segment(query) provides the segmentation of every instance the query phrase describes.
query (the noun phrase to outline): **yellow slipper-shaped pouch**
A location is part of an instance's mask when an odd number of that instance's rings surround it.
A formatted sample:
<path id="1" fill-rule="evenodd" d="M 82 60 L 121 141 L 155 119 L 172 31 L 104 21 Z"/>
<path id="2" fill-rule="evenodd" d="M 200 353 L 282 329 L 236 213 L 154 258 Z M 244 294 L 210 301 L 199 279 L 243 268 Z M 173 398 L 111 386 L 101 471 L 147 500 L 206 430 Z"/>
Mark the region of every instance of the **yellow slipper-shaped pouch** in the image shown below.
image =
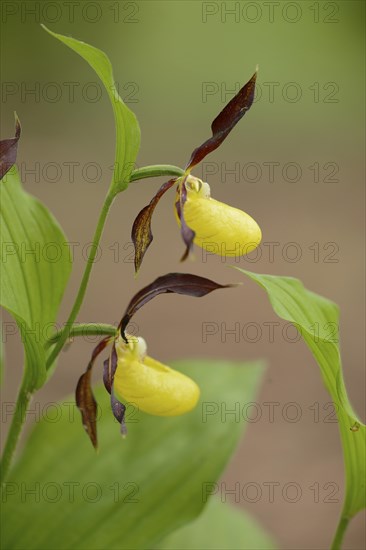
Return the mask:
<path id="1" fill-rule="evenodd" d="M 118 362 L 114 380 L 114 390 L 117 397 L 126 402 L 135 404 L 140 410 L 153 415 L 162 416 L 174 416 L 181 415 L 193 409 L 198 402 L 200 391 L 196 383 L 187 376 L 165 365 L 146 355 L 146 344 L 142 337 L 129 339 L 127 346 L 121 338 L 116 344 Z"/>

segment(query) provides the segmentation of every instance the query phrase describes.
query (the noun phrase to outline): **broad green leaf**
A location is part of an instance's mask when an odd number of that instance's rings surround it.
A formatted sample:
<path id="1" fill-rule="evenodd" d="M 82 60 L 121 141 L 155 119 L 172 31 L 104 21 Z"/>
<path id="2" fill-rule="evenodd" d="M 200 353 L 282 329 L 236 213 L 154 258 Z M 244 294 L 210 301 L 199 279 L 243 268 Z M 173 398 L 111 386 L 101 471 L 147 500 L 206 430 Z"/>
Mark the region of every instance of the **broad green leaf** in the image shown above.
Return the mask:
<path id="1" fill-rule="evenodd" d="M 14 166 L 0 182 L 1 250 L 2 258 L 0 271 L 1 281 L 1 304 L 15 319 L 20 330 L 25 351 L 28 386 L 30 391 L 39 387 L 44 383 L 46 377 L 44 344 L 53 327 L 71 268 L 68 247 L 65 237 L 57 222 L 43 204 L 23 190 L 15 167 Z"/>
<path id="2" fill-rule="evenodd" d="M 78 411 L 73 407 L 60 405 L 57 423 L 41 422 L 35 427 L 21 458 L 4 490 L 2 526 L 3 547 L 8 549 L 23 548 L 40 550 L 61 547 L 65 549 L 150 549 L 171 532 L 197 517 L 204 507 L 202 492 L 204 483 L 217 481 L 233 452 L 245 427 L 232 413 L 222 417 L 221 404 L 231 411 L 237 402 L 253 401 L 264 370 L 262 364 L 235 364 L 223 361 L 198 360 L 175 363 L 175 367 L 192 377 L 201 387 L 201 400 L 193 412 L 179 417 L 152 417 L 128 407 L 126 418 L 128 433 L 126 440 L 121 438 L 118 424 L 111 413 L 108 393 L 99 387 L 96 396 L 101 409 L 98 431 L 100 440 L 100 452 L 96 454 L 84 432 Z M 40 491 L 40 498 L 24 497 L 23 488 L 37 486 Z M 70 498 L 69 487 L 75 482 L 74 494 Z"/>
<path id="3" fill-rule="evenodd" d="M 297 328 L 313 354 L 320 368 L 325 385 L 333 400 L 336 407 L 344 455 L 346 474 L 346 492 L 343 513 L 343 518 L 350 518 L 366 506 L 366 426 L 362 423 L 353 410 L 348 398 L 343 377 L 338 337 L 339 325 L 339 310 L 337 305 L 329 300 L 306 289 L 300 281 L 294 278 L 256 274 L 237 268 L 266 290 L 274 310 L 282 319 L 292 322 Z"/>
<path id="4" fill-rule="evenodd" d="M 161 543 L 157 545 L 156 550 L 251 550 L 271 550 L 276 547 L 273 541 L 265 532 L 254 518 L 250 517 L 247 513 L 226 503 L 221 502 L 219 498 L 211 498 L 202 514 L 198 519 L 168 536 Z"/>
<path id="5" fill-rule="evenodd" d="M 111 64 L 106 54 L 102 51 L 88 44 L 70 37 L 55 33 L 51 31 L 43 25 L 42 26 L 48 33 L 62 42 L 81 56 L 94 70 L 102 82 L 109 96 L 112 106 L 114 114 L 116 131 L 116 140 L 115 163 L 112 185 L 113 191 L 117 193 L 127 188 L 139 149 L 140 143 L 140 130 L 138 122 L 135 115 L 125 104 L 118 93 L 115 84 Z"/>

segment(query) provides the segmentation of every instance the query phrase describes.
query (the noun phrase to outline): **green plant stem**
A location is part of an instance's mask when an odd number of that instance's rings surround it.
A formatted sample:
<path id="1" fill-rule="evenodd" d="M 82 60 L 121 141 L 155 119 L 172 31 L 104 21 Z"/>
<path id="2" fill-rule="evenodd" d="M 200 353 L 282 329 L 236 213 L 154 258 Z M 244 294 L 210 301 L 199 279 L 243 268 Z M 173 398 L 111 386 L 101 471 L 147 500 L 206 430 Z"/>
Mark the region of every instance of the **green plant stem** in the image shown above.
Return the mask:
<path id="1" fill-rule="evenodd" d="M 71 329 L 69 334 L 69 338 L 90 335 L 88 336 L 97 335 L 108 335 L 112 336 L 116 334 L 117 328 L 116 326 L 100 323 L 88 323 L 86 324 L 81 324 L 73 325 Z M 58 342 L 62 335 L 64 329 L 60 329 L 47 341 L 45 345 L 46 349 Z"/>
<path id="2" fill-rule="evenodd" d="M 52 365 L 64 345 L 70 334 L 71 329 L 78 314 L 84 298 L 92 269 L 102 234 L 107 216 L 115 195 L 109 192 L 108 192 L 102 207 L 95 232 L 90 253 L 88 257 L 87 263 L 81 283 L 71 312 L 60 337 L 57 343 L 47 359 L 46 368 L 49 369 Z"/>
<path id="3" fill-rule="evenodd" d="M 180 176 L 184 175 L 184 170 L 178 167 L 171 165 L 153 165 L 151 166 L 147 166 L 140 169 L 135 170 L 132 172 L 130 181 L 133 182 L 142 179 L 153 177 L 157 177 L 165 175 L 170 176 L 176 176 L 180 177 Z"/>
<path id="4" fill-rule="evenodd" d="M 106 197 L 99 217 L 86 267 L 84 273 L 73 307 L 65 326 L 55 346 L 47 359 L 46 368 L 49 369 L 53 364 L 69 336 L 72 327 L 78 314 L 84 298 L 89 280 L 91 272 L 108 213 L 115 196 L 115 192 L 110 190 Z M 130 181 L 135 181 L 150 177 L 156 177 L 164 175 L 179 176 L 185 172 L 181 169 L 171 165 L 155 165 L 151 166 L 147 166 L 132 172 Z"/>
<path id="5" fill-rule="evenodd" d="M 102 206 L 95 232 L 93 242 L 84 273 L 72 310 L 64 329 L 60 333 L 55 346 L 49 356 L 46 363 L 47 370 L 52 366 L 54 362 L 69 336 L 74 322 L 83 301 L 98 247 L 100 241 L 107 216 L 115 195 L 109 191 Z M 32 395 L 25 370 L 25 374 L 18 395 L 15 410 L 7 437 L 1 461 L 1 484 L 3 484 L 7 476 L 11 463 L 26 417 L 27 409 Z"/>
<path id="6" fill-rule="evenodd" d="M 9 430 L 0 465 L 0 471 L 1 487 L 2 487 L 7 477 L 12 460 L 21 431 L 26 419 L 27 409 L 33 394 L 29 389 L 29 382 L 28 377 L 25 372 L 18 395 L 15 410 Z"/>
<path id="7" fill-rule="evenodd" d="M 82 335 L 83 325 L 73 326 L 82 304 L 86 291 L 92 269 L 107 217 L 111 206 L 116 195 L 114 191 L 110 189 L 107 194 L 100 213 L 91 248 L 87 263 L 74 304 L 64 329 L 53 336 L 56 344 L 47 359 L 46 368 L 50 369 L 70 335 Z M 1 462 L 1 484 L 3 484 L 7 476 L 16 447 L 19 438 L 26 419 L 27 409 L 33 393 L 30 389 L 28 378 L 25 373 L 18 395 L 15 410 L 7 437 Z M 177 167 L 169 165 L 158 165 L 154 166 L 147 166 L 133 172 L 129 181 L 134 181 L 150 177 L 156 177 L 164 175 L 175 176 L 179 176 L 183 175 L 184 171 Z M 109 334 L 113 335 L 115 332 L 115 327 L 106 325 L 101 329 L 108 332 L 93 332 L 96 334 Z M 45 346 L 50 347 L 54 342 L 52 341 Z"/>
<path id="8" fill-rule="evenodd" d="M 341 549 L 342 541 L 350 520 L 350 518 L 342 516 L 339 522 L 334 538 L 332 543 L 331 550 L 339 550 Z"/>

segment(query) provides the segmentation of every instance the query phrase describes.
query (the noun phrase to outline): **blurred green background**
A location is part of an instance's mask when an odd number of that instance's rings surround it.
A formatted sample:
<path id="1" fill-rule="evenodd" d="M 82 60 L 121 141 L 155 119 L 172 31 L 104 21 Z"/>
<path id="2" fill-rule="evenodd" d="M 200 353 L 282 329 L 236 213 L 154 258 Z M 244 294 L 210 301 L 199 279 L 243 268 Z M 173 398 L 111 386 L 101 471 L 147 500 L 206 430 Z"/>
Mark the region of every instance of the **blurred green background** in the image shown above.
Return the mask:
<path id="1" fill-rule="evenodd" d="M 259 93 L 250 113 L 241 121 L 224 144 L 196 169 L 195 175 L 209 180 L 213 197 L 246 210 L 260 223 L 264 235 L 260 255 L 242 259 L 236 265 L 262 273 L 285 274 L 299 277 L 307 287 L 337 302 L 341 308 L 341 339 L 346 384 L 357 413 L 364 419 L 364 101 L 364 3 L 356 1 L 320 2 L 287 2 L 111 1 L 96 2 L 2 2 L 1 74 L 2 78 L 1 119 L 2 138 L 13 135 L 13 111 L 17 110 L 23 129 L 17 160 L 25 187 L 48 206 L 60 222 L 75 250 L 73 274 L 60 315 L 60 324 L 69 312 L 85 263 L 86 246 L 91 240 L 97 215 L 110 180 L 114 154 L 113 117 L 106 93 L 83 60 L 42 31 L 40 23 L 46 24 L 51 30 L 83 40 L 104 50 L 111 60 L 120 94 L 139 119 L 143 138 L 137 165 L 168 163 L 184 166 L 194 148 L 210 135 L 210 122 L 259 65 Z M 165 362 L 178 357 L 268 358 L 269 368 L 258 402 L 262 417 L 249 425 L 248 433 L 225 475 L 226 484 L 257 482 L 263 487 L 263 497 L 255 504 L 242 500 L 235 505 L 248 509 L 275 535 L 282 548 L 326 549 L 337 523 L 343 492 L 343 464 L 336 422 L 329 422 L 329 397 L 323 388 L 318 368 L 303 342 L 289 342 L 295 333 L 282 334 L 285 325 L 274 316 L 263 292 L 246 279 L 243 286 L 230 295 L 217 293 L 200 302 L 173 296 L 152 303 L 135 319 L 152 355 Z M 228 269 L 230 262 L 196 252 L 196 262 L 178 263 L 183 248 L 173 213 L 173 193 L 168 194 L 159 205 L 153 220 L 154 239 L 137 282 L 133 277 L 130 231 L 135 214 L 148 202 L 160 183 L 156 179 L 136 183 L 117 199 L 110 216 L 79 321 L 117 323 L 131 295 L 160 274 L 183 269 L 225 282 L 241 280 L 238 274 Z M 78 341 L 63 354 L 53 380 L 35 398 L 41 406 L 71 393 L 92 349 L 91 342 Z M 11 400 L 20 376 L 21 354 L 18 337 L 5 335 L 7 347 L 6 400 Z M 365 541 L 364 517 L 355 518 L 345 538 L 345 548 L 362 549 Z M 288 503 L 280 491 L 289 482 L 297 482 L 303 491 L 298 502 Z M 272 503 L 263 485 L 267 481 L 281 484 Z M 285 418 L 289 402 L 301 413 L 296 423 Z M 218 334 L 203 338 L 204 323 L 217 323 Z M 269 336 L 269 323 L 277 322 L 273 339 Z M 237 336 L 225 333 L 225 329 L 241 330 Z M 319 484 L 319 498 L 314 497 L 313 484 Z M 253 332 L 246 332 L 246 323 L 253 323 Z M 268 403 L 276 404 L 271 418 Z"/>

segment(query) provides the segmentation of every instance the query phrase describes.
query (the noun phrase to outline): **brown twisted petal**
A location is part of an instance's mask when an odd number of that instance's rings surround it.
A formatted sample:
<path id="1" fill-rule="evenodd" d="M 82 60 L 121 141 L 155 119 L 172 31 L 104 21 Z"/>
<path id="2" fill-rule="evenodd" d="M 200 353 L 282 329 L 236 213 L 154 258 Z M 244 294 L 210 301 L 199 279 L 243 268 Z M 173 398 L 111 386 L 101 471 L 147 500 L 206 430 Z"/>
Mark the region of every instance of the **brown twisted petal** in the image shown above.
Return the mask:
<path id="1" fill-rule="evenodd" d="M 111 352 L 110 357 L 104 361 L 103 366 L 104 366 L 103 373 L 103 379 L 104 385 L 109 394 L 111 394 L 114 376 L 117 366 L 117 355 L 115 347 L 115 344 L 113 344 Z"/>
<path id="2" fill-rule="evenodd" d="M 116 397 L 114 391 L 114 379 L 118 361 L 115 342 L 114 343 L 111 352 L 110 357 L 104 361 L 103 377 L 103 381 L 106 389 L 110 395 L 111 408 L 114 416 L 121 426 L 121 433 L 124 437 L 127 433 L 127 431 L 125 423 L 124 418 L 126 407 Z"/>
<path id="3" fill-rule="evenodd" d="M 160 277 L 139 291 L 131 300 L 120 323 L 119 328 L 123 339 L 127 344 L 127 339 L 125 334 L 125 330 L 129 322 L 135 313 L 144 305 L 157 296 L 164 293 L 173 293 L 198 297 L 202 297 L 215 290 L 231 287 L 234 285 L 221 285 L 209 279 L 191 274 L 185 273 L 170 273 Z"/>
<path id="4" fill-rule="evenodd" d="M 142 209 L 137 216 L 133 224 L 131 236 L 135 251 L 134 261 L 135 269 L 135 273 L 137 274 L 141 265 L 145 254 L 153 239 L 151 228 L 151 221 L 154 210 L 161 198 L 174 184 L 177 178 L 174 178 L 163 184 L 147 206 Z"/>
<path id="5" fill-rule="evenodd" d="M 187 198 L 187 193 L 186 182 L 188 177 L 191 176 L 186 176 L 183 180 L 178 187 L 177 198 L 175 204 L 176 212 L 180 222 L 180 229 L 182 238 L 186 246 L 186 249 L 180 261 L 182 262 L 186 260 L 193 246 L 193 242 L 195 237 L 195 232 L 187 225 L 184 214 L 184 206 L 186 202 Z"/>
<path id="6" fill-rule="evenodd" d="M 127 433 L 127 430 L 124 417 L 125 417 L 126 406 L 117 399 L 114 393 L 114 390 L 112 386 L 111 399 L 111 407 L 113 414 L 116 419 L 120 424 L 120 431 L 122 436 L 125 437 Z"/>
<path id="7" fill-rule="evenodd" d="M 21 133 L 21 126 L 18 117 L 16 117 L 16 122 L 15 137 L 3 140 L 0 141 L 0 179 L 2 179 L 11 168 L 16 161 L 18 143 Z"/>
<path id="8" fill-rule="evenodd" d="M 90 439 L 95 449 L 97 449 L 98 444 L 97 439 L 97 428 L 96 424 L 97 414 L 97 403 L 93 394 L 91 386 L 91 376 L 94 363 L 97 357 L 113 339 L 109 336 L 98 343 L 98 344 L 93 351 L 91 359 L 84 374 L 79 378 L 76 389 L 75 396 L 77 406 L 81 413 L 84 428 Z"/>
<path id="9" fill-rule="evenodd" d="M 229 102 L 215 119 L 211 126 L 213 136 L 207 140 L 201 145 L 194 150 L 188 163 L 186 170 L 189 171 L 210 153 L 220 146 L 234 127 L 250 108 L 254 100 L 255 86 L 257 72 L 255 72 L 251 79 L 245 84 L 234 98 Z"/>

